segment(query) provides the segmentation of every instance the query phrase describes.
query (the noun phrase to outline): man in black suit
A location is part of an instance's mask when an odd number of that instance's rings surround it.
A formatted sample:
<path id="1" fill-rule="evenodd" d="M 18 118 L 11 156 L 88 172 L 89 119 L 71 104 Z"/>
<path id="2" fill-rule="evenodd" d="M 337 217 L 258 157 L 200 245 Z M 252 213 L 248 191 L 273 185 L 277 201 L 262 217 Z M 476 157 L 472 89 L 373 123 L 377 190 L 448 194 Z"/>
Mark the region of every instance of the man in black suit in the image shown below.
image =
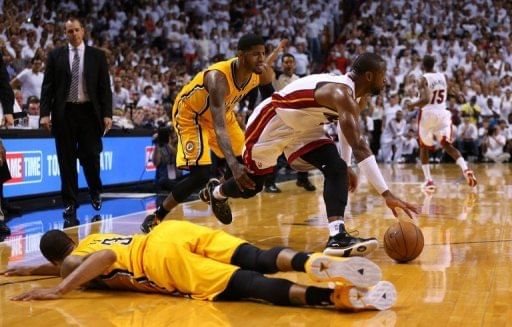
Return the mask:
<path id="1" fill-rule="evenodd" d="M 102 183 L 100 177 L 100 154 L 102 150 L 102 142 L 101 137 L 112 127 L 112 94 L 110 86 L 108 63 L 104 51 L 84 44 L 83 40 L 85 31 L 81 23 L 78 19 L 73 18 L 66 21 L 65 28 L 68 39 L 68 45 L 55 49 L 49 53 L 46 65 L 41 95 L 41 126 L 53 132 L 60 169 L 61 185 L 61 194 L 65 205 L 64 218 L 76 218 L 78 183 L 76 160 L 80 160 L 89 189 L 92 205 L 96 211 L 101 208 L 101 199 Z"/>
<path id="2" fill-rule="evenodd" d="M 9 83 L 10 79 L 1 53 L 0 51 L 0 102 L 2 106 L 5 126 L 13 126 L 13 114 L 14 94 Z M 6 152 L 0 138 L 0 184 L 10 179 L 11 177 L 6 161 Z M 0 243 L 6 236 L 10 235 L 10 231 L 4 220 L 4 215 L 0 208 Z"/>

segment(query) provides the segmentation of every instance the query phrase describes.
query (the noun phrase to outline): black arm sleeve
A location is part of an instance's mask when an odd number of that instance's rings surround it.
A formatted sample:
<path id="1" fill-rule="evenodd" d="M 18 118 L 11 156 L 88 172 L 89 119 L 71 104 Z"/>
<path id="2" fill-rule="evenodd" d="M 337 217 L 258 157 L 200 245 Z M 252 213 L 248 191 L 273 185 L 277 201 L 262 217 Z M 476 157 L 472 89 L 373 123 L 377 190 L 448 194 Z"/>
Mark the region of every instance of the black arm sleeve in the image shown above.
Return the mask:
<path id="1" fill-rule="evenodd" d="M 271 96 L 274 92 L 275 91 L 272 85 L 272 83 L 267 83 L 269 84 L 261 85 L 259 86 L 259 90 L 263 100 Z"/>

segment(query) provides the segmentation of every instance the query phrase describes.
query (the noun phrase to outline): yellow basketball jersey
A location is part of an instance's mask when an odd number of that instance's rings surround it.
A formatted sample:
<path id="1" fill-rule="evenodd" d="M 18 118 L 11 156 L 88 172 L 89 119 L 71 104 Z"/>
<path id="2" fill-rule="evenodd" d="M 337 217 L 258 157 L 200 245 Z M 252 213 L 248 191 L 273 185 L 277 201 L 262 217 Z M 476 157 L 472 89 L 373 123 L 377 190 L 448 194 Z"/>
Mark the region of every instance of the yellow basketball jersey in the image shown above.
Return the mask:
<path id="1" fill-rule="evenodd" d="M 237 57 L 225 61 L 219 62 L 212 65 L 205 70 L 199 73 L 186 85 L 182 89 L 176 98 L 173 109 L 174 122 L 179 124 L 204 122 L 211 123 L 212 121 L 209 103 L 209 95 L 204 85 L 204 77 L 206 72 L 214 70 L 222 72 L 225 76 L 227 80 L 229 88 L 228 93 L 225 97 L 224 103 L 227 112 L 233 111 L 234 106 L 250 91 L 259 85 L 259 75 L 253 73 L 249 79 L 240 86 L 236 84 L 234 74 Z"/>
<path id="2" fill-rule="evenodd" d="M 117 257 L 116 262 L 101 275 L 98 279 L 107 287 L 113 289 L 135 290 L 145 292 L 151 292 L 168 293 L 167 291 L 148 281 L 144 273 L 143 266 L 143 258 L 147 237 L 146 235 L 136 235 L 130 236 L 115 234 L 91 234 L 79 243 L 71 255 L 82 256 L 88 255 L 98 251 L 107 249 L 113 251 Z"/>

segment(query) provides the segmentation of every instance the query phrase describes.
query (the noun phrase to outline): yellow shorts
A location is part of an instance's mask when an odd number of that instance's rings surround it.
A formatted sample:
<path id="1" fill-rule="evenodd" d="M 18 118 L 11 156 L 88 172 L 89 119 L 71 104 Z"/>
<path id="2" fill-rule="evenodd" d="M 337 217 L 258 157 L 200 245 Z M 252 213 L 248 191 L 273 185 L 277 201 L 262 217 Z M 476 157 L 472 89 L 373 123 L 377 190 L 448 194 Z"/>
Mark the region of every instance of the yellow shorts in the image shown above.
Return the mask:
<path id="1" fill-rule="evenodd" d="M 186 115 L 178 116 L 174 121 L 175 130 L 178 137 L 178 142 L 176 160 L 176 166 L 179 168 L 186 168 L 190 166 L 201 165 L 208 165 L 212 163 L 210 154 L 210 150 L 214 152 L 219 158 L 225 158 L 217 142 L 216 136 L 211 118 L 211 113 L 208 111 L 196 119 Z M 226 127 L 235 156 L 241 156 L 244 146 L 244 133 L 237 121 L 234 112 L 230 111 L 226 114 Z"/>
<path id="2" fill-rule="evenodd" d="M 212 300 L 226 289 L 232 274 L 240 268 L 230 264 L 232 257 L 239 246 L 248 242 L 230 235 L 221 230 L 215 230 L 185 221 L 163 221 L 148 236 L 144 256 L 144 269 L 146 277 L 153 283 L 170 291 L 176 290 L 193 298 L 203 300 Z"/>

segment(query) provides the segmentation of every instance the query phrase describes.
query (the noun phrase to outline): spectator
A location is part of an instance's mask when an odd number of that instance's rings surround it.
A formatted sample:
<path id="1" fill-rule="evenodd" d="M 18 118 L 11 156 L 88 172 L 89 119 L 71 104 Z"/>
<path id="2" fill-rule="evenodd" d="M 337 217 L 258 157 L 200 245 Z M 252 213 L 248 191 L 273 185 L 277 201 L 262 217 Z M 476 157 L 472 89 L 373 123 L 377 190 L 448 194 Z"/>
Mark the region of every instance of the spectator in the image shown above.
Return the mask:
<path id="1" fill-rule="evenodd" d="M 28 106 L 27 110 L 28 116 L 28 128 L 33 129 L 39 129 L 40 127 L 39 123 L 40 119 L 40 100 L 35 96 L 31 96 L 28 100 Z"/>
<path id="2" fill-rule="evenodd" d="M 504 152 L 504 147 L 506 143 L 505 137 L 500 134 L 500 126 L 491 126 L 489 130 L 488 134 L 484 140 L 484 144 L 486 145 L 486 150 L 484 154 L 485 159 L 495 162 L 500 163 L 504 162 L 509 160 L 511 155 Z"/>
<path id="3" fill-rule="evenodd" d="M 130 95 L 128 90 L 122 86 L 122 81 L 121 77 L 115 77 L 114 80 L 114 86 L 112 94 L 113 98 L 113 109 L 121 109 L 125 110 L 130 100 Z"/>
<path id="4" fill-rule="evenodd" d="M 461 115 L 466 116 L 468 116 L 471 123 L 475 124 L 477 123 L 479 118 L 482 111 L 481 107 L 480 106 L 476 104 L 477 100 L 476 96 L 472 96 L 469 102 L 470 103 L 465 103 L 461 108 Z"/>
<path id="5" fill-rule="evenodd" d="M 471 117 L 467 115 L 463 115 L 463 122 L 458 126 L 457 133 L 456 146 L 461 153 L 465 160 L 470 161 L 470 157 L 477 158 L 478 156 L 478 132 L 477 128 L 475 124 L 471 122 Z"/>
<path id="6" fill-rule="evenodd" d="M 42 71 L 42 61 L 39 57 L 35 57 L 31 59 L 32 67 L 24 70 L 14 78 L 11 82 L 11 86 L 14 88 L 21 88 L 22 100 L 23 98 L 22 105 L 30 96 L 35 96 L 39 98 L 41 95 L 41 89 L 44 75 Z"/>
<path id="7" fill-rule="evenodd" d="M 416 137 L 416 133 L 413 129 L 409 129 L 407 133 L 407 135 L 403 143 L 402 154 L 402 159 L 404 163 L 408 163 L 415 164 L 417 161 L 419 149 L 419 146 Z"/>
<path id="8" fill-rule="evenodd" d="M 506 120 L 509 114 L 512 113 L 512 88 L 508 87 L 505 90 L 505 94 L 501 96 L 500 101 L 500 118 Z"/>
<path id="9" fill-rule="evenodd" d="M 382 136 L 381 141 L 382 158 L 385 163 L 391 163 L 393 158 L 393 162 L 398 162 L 398 159 L 401 158 L 404 139 L 405 139 L 406 123 L 403 119 L 403 114 L 401 110 L 398 110 L 394 119 L 392 119 L 387 123 Z M 394 155 L 393 152 L 393 146 L 394 148 Z"/>
<path id="10" fill-rule="evenodd" d="M 153 92 L 153 87 L 150 85 L 146 85 L 144 88 L 144 93 L 137 103 L 136 107 L 149 107 L 154 108 L 158 101 L 154 95 Z"/>

